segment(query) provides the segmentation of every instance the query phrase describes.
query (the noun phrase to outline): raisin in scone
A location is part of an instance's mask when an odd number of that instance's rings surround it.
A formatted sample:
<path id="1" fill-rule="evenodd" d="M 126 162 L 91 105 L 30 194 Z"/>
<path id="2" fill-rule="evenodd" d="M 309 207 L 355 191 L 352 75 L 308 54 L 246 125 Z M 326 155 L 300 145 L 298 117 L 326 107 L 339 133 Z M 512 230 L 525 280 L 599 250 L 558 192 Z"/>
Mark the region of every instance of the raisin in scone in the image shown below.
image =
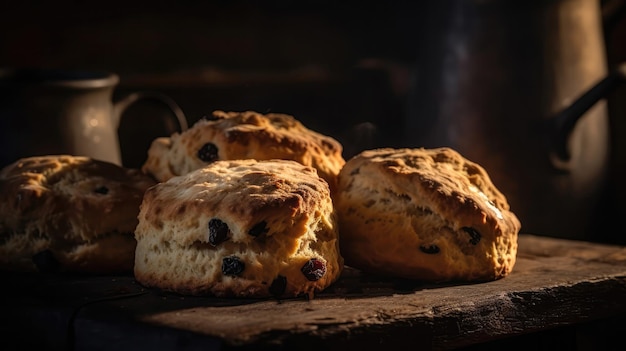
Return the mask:
<path id="1" fill-rule="evenodd" d="M 153 176 L 159 183 L 172 177 L 185 174 L 218 160 L 251 159 L 263 160 L 276 159 L 288 159 L 316 168 L 319 175 L 327 181 L 332 190 L 336 183 L 336 178 L 345 161 L 342 156 L 343 147 L 337 140 L 309 129 L 291 115 L 277 113 L 261 114 L 253 111 L 237 112 L 227 112 L 218 110 L 196 122 L 192 127 L 181 133 L 175 133 L 168 137 L 159 137 L 152 142 L 148 152 L 148 156 L 142 167 L 143 171 Z"/>
<path id="2" fill-rule="evenodd" d="M 348 160 L 339 177 L 339 186 L 335 204 L 338 214 L 341 239 L 340 246 L 346 265 L 372 273 L 396 277 L 429 281 L 487 281 L 502 278 L 511 272 L 516 261 L 518 233 L 522 224 L 511 210 L 504 195 L 494 186 L 487 173 L 481 166 L 466 159 L 457 152 L 449 148 L 423 149 L 398 149 L 384 148 L 364 151 Z"/>
<path id="3" fill-rule="evenodd" d="M 147 191 L 141 206 L 135 237 L 138 242 L 135 259 L 135 279 L 143 285 L 182 294 L 228 297 L 295 297 L 301 295 L 311 296 L 327 287 L 338 278 L 343 268 L 343 259 L 340 254 L 336 218 L 327 183 L 319 177 L 315 169 L 290 160 L 246 160 L 216 161 L 202 168 L 158 184 Z"/>
<path id="4" fill-rule="evenodd" d="M 74 272 L 105 274 L 112 273 L 132 273 L 135 245 L 134 230 L 138 222 L 137 217 L 145 189 L 157 183 L 138 169 L 128 169 L 114 164 L 80 156 L 62 155 L 50 155 L 23 158 L 7 166 L 0 171 L 0 269 L 21 271 Z"/>

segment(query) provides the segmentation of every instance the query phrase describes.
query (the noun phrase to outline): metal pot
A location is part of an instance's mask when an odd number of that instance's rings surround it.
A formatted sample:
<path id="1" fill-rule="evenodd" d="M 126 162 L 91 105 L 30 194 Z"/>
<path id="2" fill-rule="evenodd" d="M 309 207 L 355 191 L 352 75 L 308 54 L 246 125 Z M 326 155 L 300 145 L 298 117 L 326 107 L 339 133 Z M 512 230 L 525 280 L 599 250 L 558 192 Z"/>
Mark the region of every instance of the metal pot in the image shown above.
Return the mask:
<path id="1" fill-rule="evenodd" d="M 410 144 L 427 147 L 450 146 L 486 168 L 495 184 L 507 196 L 512 209 L 520 217 L 523 232 L 578 239 L 588 239 L 593 228 L 593 214 L 597 209 L 607 182 L 609 157 L 609 129 L 606 105 L 601 99 L 624 77 L 624 66 L 609 74 L 605 53 L 601 5 L 598 0 L 555 0 L 535 1 L 460 0 L 456 1 L 430 2 L 429 17 L 423 30 L 428 49 L 421 51 L 414 89 L 411 93 L 405 140 Z M 583 95 L 575 105 L 571 103 Z"/>

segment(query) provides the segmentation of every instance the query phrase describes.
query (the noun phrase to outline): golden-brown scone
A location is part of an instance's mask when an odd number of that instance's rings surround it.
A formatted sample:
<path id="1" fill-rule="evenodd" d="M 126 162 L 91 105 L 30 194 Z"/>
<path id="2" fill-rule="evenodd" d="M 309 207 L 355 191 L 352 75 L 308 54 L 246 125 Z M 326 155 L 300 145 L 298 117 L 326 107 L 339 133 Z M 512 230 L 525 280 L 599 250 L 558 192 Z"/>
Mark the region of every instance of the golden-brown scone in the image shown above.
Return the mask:
<path id="1" fill-rule="evenodd" d="M 457 152 L 449 148 L 426 149 L 422 148 L 408 149 L 384 148 L 364 151 L 348 160 L 339 176 L 339 185 L 335 206 L 339 218 L 341 239 L 340 246 L 346 265 L 372 273 L 402 278 L 441 282 L 446 281 L 486 281 L 498 279 L 508 275 L 514 267 L 517 251 L 517 239 L 521 224 L 510 208 L 505 197 L 493 184 L 485 170 L 479 165 L 466 159 Z"/>
<path id="2" fill-rule="evenodd" d="M 153 176 L 159 182 L 166 181 L 172 177 L 185 174 L 218 160 L 251 159 L 263 160 L 274 159 L 289 159 L 317 169 L 319 175 L 327 181 L 332 189 L 336 183 L 336 178 L 345 161 L 342 156 L 342 146 L 337 140 L 309 129 L 292 116 L 278 113 L 261 114 L 253 111 L 237 112 L 227 112 L 216 110 L 211 115 L 199 120 L 189 129 L 181 133 L 175 133 L 168 137 L 159 137 L 153 141 L 148 151 L 148 157 L 142 167 L 143 171 Z"/>
<path id="3" fill-rule="evenodd" d="M 23 158 L 3 168 L 0 172 L 0 269 L 20 271 L 63 271 L 101 274 L 118 273 L 132 273 L 136 243 L 133 236 L 140 204 L 145 190 L 156 183 L 153 179 L 138 170 L 124 168 L 114 164 L 85 157 L 66 155 L 52 155 Z"/>
<path id="4" fill-rule="evenodd" d="M 338 278 L 343 268 L 343 259 L 340 255 L 336 219 L 328 185 L 317 173 L 315 169 L 290 160 L 247 160 L 216 161 L 202 168 L 158 184 L 147 191 L 142 203 L 135 235 L 137 242 L 135 269 L 135 279 L 143 285 L 183 294 L 228 297 L 295 297 L 301 295 L 311 296 L 327 287 Z"/>

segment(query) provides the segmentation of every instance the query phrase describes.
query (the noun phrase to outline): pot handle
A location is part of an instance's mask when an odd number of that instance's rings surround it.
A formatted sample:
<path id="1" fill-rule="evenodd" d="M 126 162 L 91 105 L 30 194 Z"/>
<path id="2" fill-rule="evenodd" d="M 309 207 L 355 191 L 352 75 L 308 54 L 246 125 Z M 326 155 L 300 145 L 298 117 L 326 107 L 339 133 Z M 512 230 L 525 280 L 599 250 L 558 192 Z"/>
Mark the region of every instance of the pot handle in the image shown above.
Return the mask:
<path id="1" fill-rule="evenodd" d="M 571 133 L 579 119 L 588 110 L 600 100 L 604 98 L 622 83 L 626 82 L 626 61 L 620 64 L 603 79 L 590 89 L 579 97 L 568 107 L 563 110 L 554 117 L 549 119 L 552 148 L 556 156 L 560 159 L 566 161 L 571 157 L 567 146 L 567 142 Z"/>

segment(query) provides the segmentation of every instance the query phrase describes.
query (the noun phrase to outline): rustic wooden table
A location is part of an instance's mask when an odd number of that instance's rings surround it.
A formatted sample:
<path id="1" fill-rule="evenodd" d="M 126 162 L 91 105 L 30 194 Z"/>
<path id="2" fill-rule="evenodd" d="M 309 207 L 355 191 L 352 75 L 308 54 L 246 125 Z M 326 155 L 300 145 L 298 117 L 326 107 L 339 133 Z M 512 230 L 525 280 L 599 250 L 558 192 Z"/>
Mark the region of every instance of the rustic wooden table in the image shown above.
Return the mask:
<path id="1" fill-rule="evenodd" d="M 626 330 L 626 248 L 522 234 L 519 240 L 518 261 L 512 274 L 502 280 L 477 284 L 429 284 L 370 276 L 348 267 L 336 283 L 313 299 L 264 300 L 182 296 L 145 289 L 134 281 L 133 276 L 50 276 L 3 273 L 1 313 L 2 344 L 14 350 L 41 347 L 46 350 L 64 349 L 77 350 L 243 350 L 271 349 L 284 350 L 385 350 L 413 348 L 421 350 L 438 349 L 499 349 L 503 347 L 520 346 L 538 349 L 598 349 L 620 340 Z"/>

